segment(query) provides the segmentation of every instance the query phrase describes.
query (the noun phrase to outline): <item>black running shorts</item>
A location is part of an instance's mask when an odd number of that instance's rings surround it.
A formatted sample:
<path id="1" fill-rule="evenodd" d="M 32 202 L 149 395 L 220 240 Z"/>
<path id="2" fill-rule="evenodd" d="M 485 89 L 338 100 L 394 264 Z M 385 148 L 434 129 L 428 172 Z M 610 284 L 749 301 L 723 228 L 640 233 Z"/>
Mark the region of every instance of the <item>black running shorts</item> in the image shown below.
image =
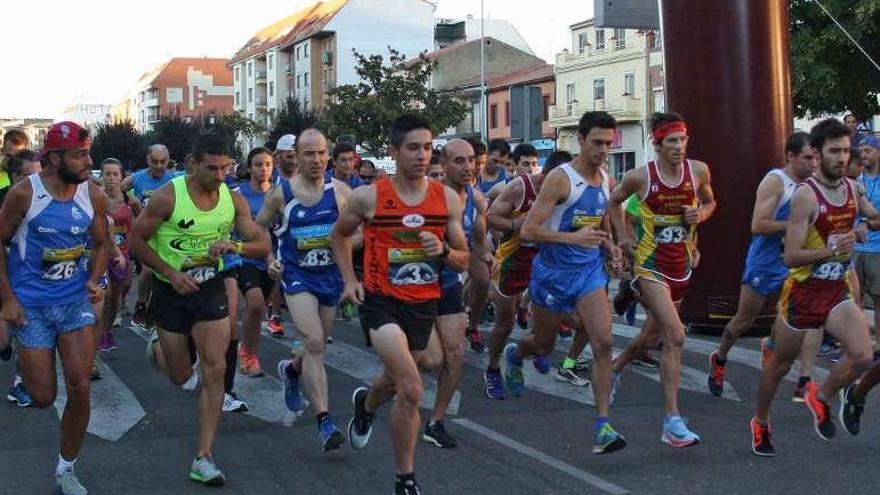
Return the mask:
<path id="1" fill-rule="evenodd" d="M 363 329 L 369 346 L 370 342 L 369 333 L 371 329 L 377 329 L 387 324 L 395 324 L 402 329 L 407 338 L 409 350 L 423 351 L 427 346 L 434 323 L 437 307 L 437 301 L 433 300 L 420 303 L 406 303 L 393 298 L 366 292 L 364 303 L 360 310 L 365 325 Z"/>
<path id="2" fill-rule="evenodd" d="M 463 302 L 463 297 L 462 293 L 463 289 L 461 282 L 457 282 L 456 284 L 448 288 L 443 288 L 441 298 L 437 304 L 437 316 L 443 316 L 464 313 L 465 309 Z"/>
<path id="3" fill-rule="evenodd" d="M 151 293 L 147 305 L 148 319 L 159 329 L 181 334 L 189 334 L 195 323 L 220 320 L 228 317 L 228 302 L 223 276 L 217 276 L 201 284 L 199 291 L 185 296 L 178 293 L 171 284 L 160 280 L 153 275 Z"/>
<path id="4" fill-rule="evenodd" d="M 241 293 L 245 295 L 252 289 L 259 288 L 262 292 L 265 302 L 270 299 L 271 292 L 275 285 L 275 281 L 271 279 L 266 271 L 260 270 L 255 266 L 244 262 L 238 271 L 238 286 Z"/>

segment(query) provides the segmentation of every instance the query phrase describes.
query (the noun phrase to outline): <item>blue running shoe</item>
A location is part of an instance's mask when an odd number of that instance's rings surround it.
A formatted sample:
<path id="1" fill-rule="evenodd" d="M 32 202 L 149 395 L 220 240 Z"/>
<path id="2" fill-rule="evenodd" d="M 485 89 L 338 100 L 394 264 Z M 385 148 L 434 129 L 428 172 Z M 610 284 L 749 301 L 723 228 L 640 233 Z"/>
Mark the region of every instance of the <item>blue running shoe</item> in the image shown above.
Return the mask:
<path id="1" fill-rule="evenodd" d="M 14 385 L 9 389 L 7 397 L 8 401 L 21 407 L 28 407 L 32 405 L 32 400 L 23 383 L 17 376 L 14 382 Z"/>
<path id="2" fill-rule="evenodd" d="M 505 375 L 505 380 L 507 388 L 513 397 L 520 397 L 524 391 L 524 377 L 522 369 L 523 363 L 516 357 L 517 345 L 513 343 L 509 343 L 504 349 L 505 362 L 506 366 Z"/>
<path id="3" fill-rule="evenodd" d="M 488 398 L 498 400 L 504 400 L 506 397 L 506 393 L 500 369 L 487 369 L 484 373 L 484 379 L 486 386 L 486 394 Z"/>
<path id="4" fill-rule="evenodd" d="M 318 427 L 319 432 L 322 442 L 322 449 L 325 453 L 330 451 L 339 449 L 346 441 L 345 435 L 338 429 L 332 417 L 327 415 L 319 422 Z"/>
<path id="5" fill-rule="evenodd" d="M 305 409 L 302 396 L 299 388 L 298 377 L 291 377 L 287 371 L 289 366 L 292 366 L 294 360 L 290 359 L 280 360 L 277 366 L 277 373 L 284 386 L 284 399 L 287 407 L 291 412 L 300 413 Z"/>
<path id="6" fill-rule="evenodd" d="M 688 429 L 686 422 L 681 416 L 667 416 L 664 420 L 661 441 L 673 447 L 686 447 L 700 443 L 700 437 Z"/>
<path id="7" fill-rule="evenodd" d="M 545 355 L 536 355 L 533 359 L 533 365 L 536 370 L 541 374 L 545 374 L 549 373 L 551 366 L 549 358 Z"/>
<path id="8" fill-rule="evenodd" d="M 594 441 L 594 446 L 592 450 L 592 454 L 600 454 L 611 453 L 623 449 L 627 444 L 625 438 L 614 430 L 610 423 L 606 422 L 595 436 Z"/>

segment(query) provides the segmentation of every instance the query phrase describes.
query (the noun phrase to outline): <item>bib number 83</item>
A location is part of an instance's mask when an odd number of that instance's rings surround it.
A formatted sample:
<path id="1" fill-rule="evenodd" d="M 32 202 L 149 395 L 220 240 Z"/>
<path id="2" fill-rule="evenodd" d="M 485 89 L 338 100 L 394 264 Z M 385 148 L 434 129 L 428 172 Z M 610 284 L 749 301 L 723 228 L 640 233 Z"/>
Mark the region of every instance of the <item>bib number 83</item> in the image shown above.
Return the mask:
<path id="1" fill-rule="evenodd" d="M 78 270 L 77 261 L 65 261 L 52 264 L 45 269 L 42 275 L 42 279 L 54 281 L 68 280 L 74 276 Z"/>
<path id="2" fill-rule="evenodd" d="M 334 261 L 332 251 L 328 249 L 314 249 L 307 252 L 300 260 L 300 266 L 307 267 L 330 266 Z"/>
<path id="3" fill-rule="evenodd" d="M 682 226 L 666 226 L 655 234 L 655 241 L 659 244 L 670 244 L 686 242 L 687 237 L 687 230 Z"/>

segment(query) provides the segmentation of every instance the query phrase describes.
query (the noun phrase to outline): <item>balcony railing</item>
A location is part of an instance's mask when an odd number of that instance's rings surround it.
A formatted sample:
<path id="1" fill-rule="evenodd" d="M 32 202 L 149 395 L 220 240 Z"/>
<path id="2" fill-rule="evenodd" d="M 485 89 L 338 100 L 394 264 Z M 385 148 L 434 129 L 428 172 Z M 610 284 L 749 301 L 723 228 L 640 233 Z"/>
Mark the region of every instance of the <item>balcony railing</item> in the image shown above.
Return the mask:
<path id="1" fill-rule="evenodd" d="M 588 111 L 606 111 L 616 117 L 642 118 L 643 112 L 643 100 L 627 96 L 611 99 L 604 99 L 582 102 L 576 101 L 569 103 L 563 103 L 556 105 L 550 106 L 550 120 L 576 120 L 580 118 L 582 114 Z"/>
<path id="2" fill-rule="evenodd" d="M 598 61 L 616 56 L 625 55 L 640 54 L 644 54 L 644 41 L 632 39 L 628 39 L 621 49 L 614 41 L 606 42 L 603 48 L 598 49 L 593 45 L 589 45 L 573 51 L 564 50 L 556 55 L 556 66 L 567 65 L 592 61 Z"/>

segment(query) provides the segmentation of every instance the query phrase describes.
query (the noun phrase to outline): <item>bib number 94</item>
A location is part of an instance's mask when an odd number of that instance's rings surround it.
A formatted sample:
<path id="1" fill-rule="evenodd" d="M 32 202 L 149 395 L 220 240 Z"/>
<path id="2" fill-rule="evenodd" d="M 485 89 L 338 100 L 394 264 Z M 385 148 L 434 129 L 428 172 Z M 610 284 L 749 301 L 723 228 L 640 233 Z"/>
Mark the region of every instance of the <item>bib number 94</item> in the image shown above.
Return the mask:
<path id="1" fill-rule="evenodd" d="M 812 274 L 812 278 L 823 280 L 841 280 L 844 278 L 846 271 L 842 262 L 831 261 L 829 262 L 822 263 L 815 267 Z"/>
<path id="2" fill-rule="evenodd" d="M 685 242 L 687 238 L 687 230 L 682 226 L 675 225 L 664 227 L 655 233 L 655 242 L 659 244 L 672 244 Z"/>
<path id="3" fill-rule="evenodd" d="M 63 261 L 52 264 L 45 267 L 42 276 L 43 279 L 53 281 L 70 280 L 78 271 L 77 261 L 71 260 L 69 261 Z"/>

